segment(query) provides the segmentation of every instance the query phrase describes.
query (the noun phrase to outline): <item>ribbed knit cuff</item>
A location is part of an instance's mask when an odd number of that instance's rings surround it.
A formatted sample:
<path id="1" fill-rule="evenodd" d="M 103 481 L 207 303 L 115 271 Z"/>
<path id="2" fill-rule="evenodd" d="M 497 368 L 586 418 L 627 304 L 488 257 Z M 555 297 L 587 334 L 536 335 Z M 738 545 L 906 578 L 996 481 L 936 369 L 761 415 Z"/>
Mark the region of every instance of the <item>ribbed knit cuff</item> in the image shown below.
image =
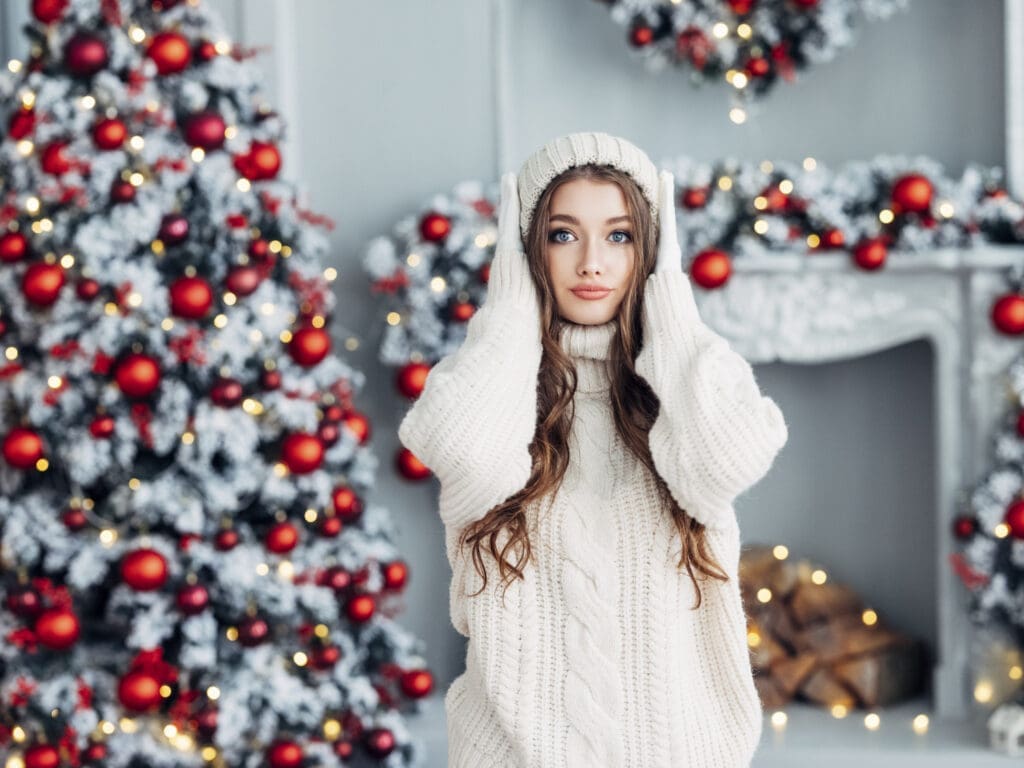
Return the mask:
<path id="1" fill-rule="evenodd" d="M 656 271 L 647 278 L 644 296 L 645 333 L 657 335 L 672 348 L 682 351 L 690 359 L 697 353 L 702 323 L 698 311 L 689 278 L 683 271 L 670 269 L 665 271 Z"/>

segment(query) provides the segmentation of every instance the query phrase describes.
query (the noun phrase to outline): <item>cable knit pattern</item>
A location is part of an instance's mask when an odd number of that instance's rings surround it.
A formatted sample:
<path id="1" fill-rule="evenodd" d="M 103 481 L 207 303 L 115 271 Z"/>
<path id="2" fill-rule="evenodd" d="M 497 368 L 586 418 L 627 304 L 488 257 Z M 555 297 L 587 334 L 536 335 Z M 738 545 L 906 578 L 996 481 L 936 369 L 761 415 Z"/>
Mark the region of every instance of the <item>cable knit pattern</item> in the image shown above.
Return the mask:
<path id="1" fill-rule="evenodd" d="M 610 453 L 610 433 L 595 432 L 593 420 L 582 417 L 574 427 L 569 450 L 574 459 L 562 484 L 567 500 L 562 528 L 563 552 L 562 585 L 567 608 L 565 632 L 568 669 L 564 690 L 565 708 L 568 715 L 567 765 L 585 768 L 600 766 L 619 768 L 624 765 L 621 723 L 623 704 L 618 668 L 619 635 L 608 629 L 616 624 L 614 598 L 618 591 L 617 569 L 609 566 L 615 560 L 609 531 L 611 526 L 600 500 L 608 497 L 613 489 L 586 485 L 576 467 L 600 465 Z M 577 391 L 594 392 L 605 377 L 599 375 L 615 325 L 614 321 L 598 326 L 572 325 L 564 328 L 562 344 L 577 365 Z M 591 407 L 589 403 L 576 401 L 576 410 Z"/>
<path id="2" fill-rule="evenodd" d="M 702 607 L 691 611 L 695 594 L 688 573 L 676 570 L 681 544 L 676 527 L 656 491 L 656 478 L 624 446 L 614 427 L 609 394 L 608 352 L 617 327 L 613 321 L 598 326 L 565 325 L 559 341 L 578 371 L 567 473 L 558 492 L 526 508 L 534 558 L 503 595 L 497 565 L 485 551 L 489 587 L 472 598 L 481 584 L 469 554 L 455 547 L 462 527 L 523 486 L 528 478 L 528 448 L 536 426 L 536 380 L 540 357 L 540 340 L 520 331 L 527 313 L 505 305 L 478 316 L 462 348 L 433 368 L 421 395 L 400 426 L 400 437 L 441 479 L 439 507 L 452 574 L 450 606 L 453 625 L 468 638 L 465 671 L 452 682 L 445 698 L 451 768 L 748 768 L 761 735 L 763 715 L 753 679 L 738 581 L 739 531 L 732 498 L 763 474 L 786 439 L 785 425 L 771 400 L 760 395 L 750 367 L 698 318 L 685 275 L 667 272 L 649 277 L 644 298 L 644 342 L 636 366 L 660 399 L 660 409 L 649 438 L 656 468 L 680 503 L 708 525 L 708 543 L 731 581 L 704 580 Z"/>

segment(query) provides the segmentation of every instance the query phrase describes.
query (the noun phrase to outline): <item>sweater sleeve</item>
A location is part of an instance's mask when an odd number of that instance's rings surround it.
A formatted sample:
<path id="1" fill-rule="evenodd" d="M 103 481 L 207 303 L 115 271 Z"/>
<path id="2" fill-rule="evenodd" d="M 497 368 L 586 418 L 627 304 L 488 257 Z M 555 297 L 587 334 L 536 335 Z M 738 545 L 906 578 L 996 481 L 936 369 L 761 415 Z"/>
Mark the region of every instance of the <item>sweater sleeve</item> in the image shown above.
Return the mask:
<path id="1" fill-rule="evenodd" d="M 649 443 L 654 463 L 678 503 L 703 524 L 713 528 L 729 523 L 733 499 L 763 477 L 789 436 L 782 412 L 772 399 L 761 394 L 750 364 L 699 318 L 688 276 L 679 269 L 650 274 L 646 282 L 643 312 L 644 344 L 636 359 L 636 372 L 647 380 L 660 401 L 660 411 L 650 431 Z"/>
<path id="2" fill-rule="evenodd" d="M 438 508 L 444 524 L 457 530 L 483 516 L 490 509 L 524 487 L 533 467 L 528 448 L 536 432 L 537 376 L 542 350 L 536 306 L 530 300 L 520 301 L 485 302 L 470 319 L 465 340 L 455 352 L 436 363 L 428 373 L 423 390 L 401 422 L 398 433 L 402 443 L 438 477 L 441 486 Z"/>

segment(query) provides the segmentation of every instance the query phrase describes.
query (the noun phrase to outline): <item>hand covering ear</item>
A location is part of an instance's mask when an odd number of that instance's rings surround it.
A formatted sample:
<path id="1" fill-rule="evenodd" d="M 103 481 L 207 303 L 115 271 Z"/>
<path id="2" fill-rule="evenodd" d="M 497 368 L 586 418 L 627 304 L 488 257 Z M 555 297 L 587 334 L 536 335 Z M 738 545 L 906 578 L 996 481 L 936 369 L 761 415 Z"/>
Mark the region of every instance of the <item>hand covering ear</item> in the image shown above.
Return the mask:
<path id="1" fill-rule="evenodd" d="M 659 232 L 657 257 L 656 261 L 655 272 L 682 271 L 682 256 L 677 234 L 675 204 L 674 177 L 672 173 L 663 169 L 659 174 L 658 203 Z"/>

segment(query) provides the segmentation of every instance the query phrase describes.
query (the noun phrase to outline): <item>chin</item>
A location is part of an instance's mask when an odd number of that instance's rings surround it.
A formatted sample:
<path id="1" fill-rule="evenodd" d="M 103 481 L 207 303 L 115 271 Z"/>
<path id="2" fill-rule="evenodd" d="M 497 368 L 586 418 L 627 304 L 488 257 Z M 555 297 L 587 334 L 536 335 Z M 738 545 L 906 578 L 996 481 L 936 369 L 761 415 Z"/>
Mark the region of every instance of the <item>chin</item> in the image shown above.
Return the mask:
<path id="1" fill-rule="evenodd" d="M 611 320 L 617 315 L 618 305 L 611 302 L 601 301 L 593 302 L 577 299 L 574 295 L 570 300 L 569 306 L 560 307 L 560 314 L 564 320 L 581 325 L 595 325 L 602 324 Z"/>

